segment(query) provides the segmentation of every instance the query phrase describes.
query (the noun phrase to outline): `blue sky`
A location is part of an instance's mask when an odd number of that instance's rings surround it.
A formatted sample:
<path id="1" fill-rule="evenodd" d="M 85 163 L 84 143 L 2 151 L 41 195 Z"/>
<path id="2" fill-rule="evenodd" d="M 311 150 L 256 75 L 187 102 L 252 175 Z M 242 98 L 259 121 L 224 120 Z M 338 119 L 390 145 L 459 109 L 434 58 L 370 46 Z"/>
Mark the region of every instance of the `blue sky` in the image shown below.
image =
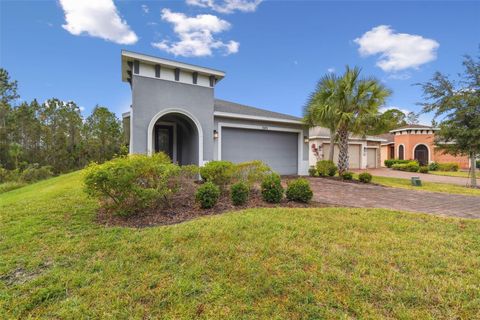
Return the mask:
<path id="1" fill-rule="evenodd" d="M 125 49 L 214 68 L 226 71 L 227 75 L 216 87 L 215 97 L 299 116 L 307 97 L 320 77 L 329 71 L 342 72 L 346 64 L 362 66 L 364 75 L 374 75 L 394 91 L 386 106 L 418 112 L 417 102 L 422 101 L 420 89 L 412 84 L 428 80 L 436 70 L 453 75 L 461 71 L 461 61 L 464 54 L 477 55 L 480 42 L 480 2 L 445 1 L 367 2 L 224 0 L 136 1 L 95 0 L 82 9 L 82 1 L 65 0 L 57 1 L 1 1 L 0 14 L 0 66 L 8 70 L 12 78 L 18 80 L 21 98 L 28 101 L 36 97 L 41 101 L 53 97 L 78 102 L 86 115 L 96 104 L 105 105 L 118 114 L 128 110 L 131 98 L 128 84 L 121 82 L 120 65 L 120 50 Z M 428 124 L 431 117 L 425 114 L 420 120 Z"/>

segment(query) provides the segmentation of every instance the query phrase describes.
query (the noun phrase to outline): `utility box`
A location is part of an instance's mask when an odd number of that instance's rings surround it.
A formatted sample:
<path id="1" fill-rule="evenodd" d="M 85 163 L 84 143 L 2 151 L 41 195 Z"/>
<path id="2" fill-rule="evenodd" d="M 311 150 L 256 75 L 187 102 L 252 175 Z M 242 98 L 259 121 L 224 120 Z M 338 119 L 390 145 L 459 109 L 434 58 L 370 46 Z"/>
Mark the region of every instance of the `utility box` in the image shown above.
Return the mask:
<path id="1" fill-rule="evenodd" d="M 422 183 L 420 177 L 411 177 L 411 185 L 414 186 L 422 186 Z"/>

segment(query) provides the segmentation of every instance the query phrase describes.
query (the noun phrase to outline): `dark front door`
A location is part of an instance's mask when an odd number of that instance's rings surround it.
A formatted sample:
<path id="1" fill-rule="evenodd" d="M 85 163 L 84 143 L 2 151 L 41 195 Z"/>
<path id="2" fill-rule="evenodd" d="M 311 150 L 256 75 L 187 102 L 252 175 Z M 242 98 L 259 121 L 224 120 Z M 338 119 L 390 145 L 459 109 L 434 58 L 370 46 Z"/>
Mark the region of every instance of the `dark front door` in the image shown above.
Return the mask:
<path id="1" fill-rule="evenodd" d="M 426 146 L 424 145 L 420 145 L 415 148 L 414 155 L 415 161 L 416 159 L 419 163 L 419 164 L 423 166 L 428 164 L 428 150 Z"/>
<path id="2" fill-rule="evenodd" d="M 155 128 L 155 152 L 163 152 L 167 154 L 170 158 L 171 159 L 173 159 L 173 127 L 171 126 L 161 125 L 157 125 Z"/>

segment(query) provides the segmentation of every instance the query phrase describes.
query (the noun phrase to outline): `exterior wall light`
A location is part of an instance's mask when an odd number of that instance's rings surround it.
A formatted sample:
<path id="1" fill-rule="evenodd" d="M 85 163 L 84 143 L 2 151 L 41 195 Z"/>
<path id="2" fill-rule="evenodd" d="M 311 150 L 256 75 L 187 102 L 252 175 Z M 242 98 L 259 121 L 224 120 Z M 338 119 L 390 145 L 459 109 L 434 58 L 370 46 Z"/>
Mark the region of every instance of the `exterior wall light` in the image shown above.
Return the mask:
<path id="1" fill-rule="evenodd" d="M 304 136 L 304 143 L 308 143 L 309 142 L 309 138 L 306 136 Z"/>
<path id="2" fill-rule="evenodd" d="M 213 133 L 213 137 L 214 139 L 218 139 L 219 135 L 217 130 L 214 130 Z"/>

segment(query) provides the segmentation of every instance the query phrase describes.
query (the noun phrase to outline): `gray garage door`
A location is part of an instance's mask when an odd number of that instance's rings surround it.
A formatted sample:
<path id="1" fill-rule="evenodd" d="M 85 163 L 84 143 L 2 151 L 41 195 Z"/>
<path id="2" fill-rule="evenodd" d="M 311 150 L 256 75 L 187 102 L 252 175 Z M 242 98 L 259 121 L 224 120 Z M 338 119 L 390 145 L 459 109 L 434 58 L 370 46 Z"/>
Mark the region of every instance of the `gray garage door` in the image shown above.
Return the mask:
<path id="1" fill-rule="evenodd" d="M 360 167 L 360 145 L 356 144 L 349 144 L 348 148 L 349 152 L 349 168 L 352 169 L 359 169 Z M 323 144 L 322 146 L 324 154 L 324 159 L 329 159 L 330 145 L 331 144 Z M 334 160 L 335 164 L 338 164 L 339 149 L 338 146 L 335 146 L 334 151 Z"/>
<path id="2" fill-rule="evenodd" d="M 223 127 L 221 133 L 222 134 L 221 141 L 222 145 L 221 150 L 221 158 L 235 163 L 253 160 L 260 160 L 266 163 L 275 171 L 282 175 L 293 174 L 297 174 L 298 154 L 298 133 L 271 131 L 233 128 Z"/>

